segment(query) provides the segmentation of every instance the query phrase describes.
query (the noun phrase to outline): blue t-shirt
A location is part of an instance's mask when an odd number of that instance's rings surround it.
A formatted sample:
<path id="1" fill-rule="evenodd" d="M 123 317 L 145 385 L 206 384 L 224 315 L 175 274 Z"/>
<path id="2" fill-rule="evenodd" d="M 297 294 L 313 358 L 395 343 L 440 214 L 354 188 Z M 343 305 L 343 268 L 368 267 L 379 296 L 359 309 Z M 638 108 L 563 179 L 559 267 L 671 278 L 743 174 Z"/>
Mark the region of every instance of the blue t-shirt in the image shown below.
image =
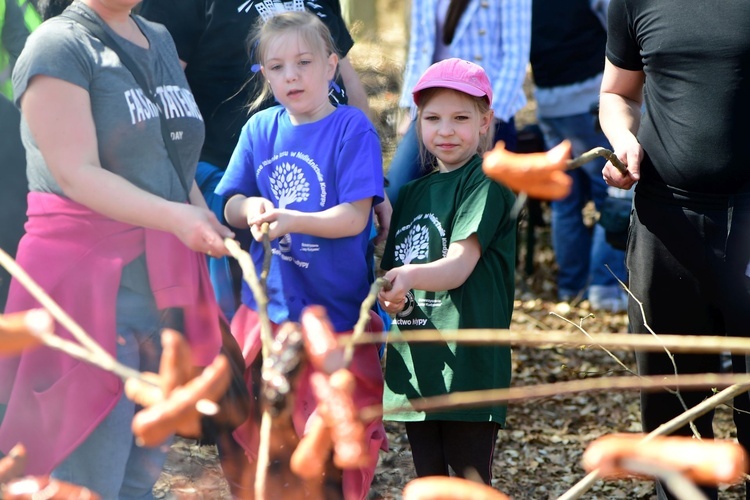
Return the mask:
<path id="1" fill-rule="evenodd" d="M 344 203 L 370 198 L 376 204 L 383 200 L 382 157 L 377 133 L 367 117 L 359 109 L 340 105 L 331 114 L 316 122 L 293 126 L 286 110 L 280 105 L 255 114 L 244 127 L 227 169 L 216 190 L 217 194 L 227 198 L 237 194 L 263 197 L 273 202 L 274 206 L 306 212 L 319 212 Z M 273 242 L 274 257 L 268 283 L 269 293 L 269 316 L 276 324 L 287 319 L 298 321 L 303 308 L 313 304 L 325 306 L 336 332 L 351 331 L 358 318 L 360 306 L 369 290 L 366 250 L 369 238 L 369 223 L 361 233 L 350 237 L 331 239 L 296 233 L 289 234 Z M 261 269 L 263 249 L 261 244 L 253 242 L 251 251 L 257 270 Z M 249 308 L 257 309 L 248 285 L 243 284 L 243 301 Z"/>

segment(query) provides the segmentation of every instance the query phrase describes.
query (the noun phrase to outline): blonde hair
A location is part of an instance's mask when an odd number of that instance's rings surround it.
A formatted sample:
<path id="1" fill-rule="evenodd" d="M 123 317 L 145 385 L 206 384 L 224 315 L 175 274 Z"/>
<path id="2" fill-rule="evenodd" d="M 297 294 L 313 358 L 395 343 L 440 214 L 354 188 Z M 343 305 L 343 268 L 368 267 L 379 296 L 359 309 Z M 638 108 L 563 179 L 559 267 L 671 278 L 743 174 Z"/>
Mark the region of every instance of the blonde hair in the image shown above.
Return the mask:
<path id="1" fill-rule="evenodd" d="M 419 148 L 421 164 L 433 170 L 438 167 L 436 157 L 429 152 L 424 145 L 421 127 L 421 121 L 424 108 L 434 97 L 442 91 L 446 91 L 453 92 L 471 100 L 473 103 L 477 112 L 481 115 L 488 113 L 493 113 L 486 97 L 476 97 L 456 90 L 443 87 L 434 87 L 419 91 L 419 103 L 417 106 L 417 121 L 415 125 Z M 494 141 L 494 128 L 491 123 L 487 132 L 481 135 L 477 150 L 480 155 L 492 149 Z"/>
<path id="2" fill-rule="evenodd" d="M 289 11 L 274 15 L 266 22 L 261 18 L 248 41 L 249 52 L 255 54 L 255 60 L 262 66 L 266 58 L 269 45 L 278 37 L 290 33 L 296 33 L 307 45 L 314 54 L 322 56 L 326 58 L 337 51 L 331 34 L 328 28 L 316 15 L 306 11 Z M 273 94 L 270 85 L 266 79 L 260 93 L 252 101 L 249 106 L 251 112 L 257 110 L 262 104 L 267 99 Z"/>

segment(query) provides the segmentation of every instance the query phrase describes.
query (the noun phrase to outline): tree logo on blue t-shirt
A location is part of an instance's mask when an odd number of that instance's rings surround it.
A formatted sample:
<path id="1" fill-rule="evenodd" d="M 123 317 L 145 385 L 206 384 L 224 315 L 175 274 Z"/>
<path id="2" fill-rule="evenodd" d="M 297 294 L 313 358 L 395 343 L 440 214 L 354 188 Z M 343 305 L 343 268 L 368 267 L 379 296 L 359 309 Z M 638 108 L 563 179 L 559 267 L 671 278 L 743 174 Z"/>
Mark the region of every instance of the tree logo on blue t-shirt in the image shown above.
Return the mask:
<path id="1" fill-rule="evenodd" d="M 310 185 L 305 178 L 303 171 L 298 167 L 289 163 L 283 163 L 275 168 L 269 178 L 272 192 L 277 199 L 279 208 L 283 209 L 292 203 L 305 201 L 309 198 L 310 192 Z"/>
<path id="2" fill-rule="evenodd" d="M 405 265 L 417 259 L 425 259 L 428 257 L 429 243 L 429 229 L 425 226 L 414 224 L 410 229 L 408 234 L 403 242 L 397 245 L 395 249 L 396 257 Z"/>

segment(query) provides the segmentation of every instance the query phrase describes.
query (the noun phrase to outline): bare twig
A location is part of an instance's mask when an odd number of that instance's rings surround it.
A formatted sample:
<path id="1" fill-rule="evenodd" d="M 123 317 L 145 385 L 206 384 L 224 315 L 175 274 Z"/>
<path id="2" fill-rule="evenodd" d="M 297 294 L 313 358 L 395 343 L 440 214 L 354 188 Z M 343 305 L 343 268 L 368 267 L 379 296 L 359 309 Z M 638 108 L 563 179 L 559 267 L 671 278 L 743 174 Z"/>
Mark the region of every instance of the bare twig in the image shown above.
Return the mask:
<path id="1" fill-rule="evenodd" d="M 120 363 L 87 334 L 83 328 L 58 305 L 27 273 L 13 258 L 0 248 L 0 265 L 24 287 L 60 324 L 70 332 L 80 345 L 62 338 L 51 332 L 39 335 L 40 340 L 47 346 L 67 354 L 74 358 L 88 363 L 115 374 L 123 380 L 130 378 L 135 378 L 150 385 L 154 385 L 153 381 L 146 379 L 140 372 Z"/>
<path id="2" fill-rule="evenodd" d="M 499 389 L 458 392 L 411 401 L 409 408 L 396 408 L 383 413 L 388 414 L 406 410 L 429 411 L 462 407 L 486 406 L 491 404 L 516 402 L 589 391 L 616 390 L 663 390 L 665 386 L 679 387 L 691 389 L 719 387 L 726 387 L 735 384 L 744 384 L 750 387 L 750 374 L 730 375 L 706 373 L 686 375 L 678 377 L 660 375 L 636 377 L 631 376 L 621 377 L 605 377 L 565 382 Z M 374 418 L 373 412 L 377 412 L 377 409 L 367 409 L 367 414 L 363 414 L 363 419 Z"/>
<path id="3" fill-rule="evenodd" d="M 526 322 L 532 323 L 534 325 L 541 331 L 546 331 L 550 330 L 550 327 L 530 314 L 522 310 L 514 310 L 513 313 L 514 318 L 517 322 L 519 316 L 522 316 Z M 523 321 L 520 322 L 523 323 Z"/>
<path id="4" fill-rule="evenodd" d="M 269 300 L 266 291 L 266 282 L 270 268 L 272 255 L 270 244 L 268 223 L 264 223 L 261 227 L 263 235 L 264 256 L 263 265 L 259 278 L 250 254 L 241 249 L 237 242 L 229 238 L 225 239 L 225 246 L 241 266 L 244 279 L 248 284 L 253 294 L 257 307 L 260 324 L 262 348 L 261 350 L 263 359 L 268 359 L 273 340 L 271 323 L 268 314 L 268 304 Z M 254 489 L 255 497 L 259 499 L 265 499 L 266 483 L 268 471 L 270 447 L 271 421 L 271 415 L 266 407 L 262 415 L 258 456 Z M 262 370 L 263 373 L 266 368 L 264 362 Z"/>
<path id="5" fill-rule="evenodd" d="M 362 337 L 365 333 L 365 329 L 370 321 L 370 310 L 377 300 L 377 296 L 381 289 L 389 290 L 392 284 L 387 280 L 383 278 L 378 278 L 372 284 L 368 294 L 360 306 L 360 312 L 358 320 L 354 327 L 351 337 L 351 342 L 346 344 L 344 354 L 344 366 L 349 366 L 352 359 L 355 345 L 358 339 Z"/>
<path id="6" fill-rule="evenodd" d="M 142 373 L 118 362 L 114 359 L 110 362 L 103 360 L 101 356 L 88 350 L 80 345 L 60 337 L 51 332 L 47 332 L 39 335 L 39 337 L 45 345 L 51 348 L 62 352 L 74 358 L 85 362 L 117 375 L 124 381 L 130 378 L 136 379 L 149 385 L 156 386 L 153 380 L 144 377 Z"/>
<path id="7" fill-rule="evenodd" d="M 610 356 L 613 360 L 625 370 L 631 374 L 636 375 L 632 370 L 628 367 L 615 355 L 609 350 L 603 346 L 597 344 L 597 346 Z M 572 325 L 588 338 L 591 339 L 591 335 L 581 326 L 583 325 L 578 325 L 569 320 L 554 312 L 551 312 L 550 314 Z"/>
<path id="8" fill-rule="evenodd" d="M 567 169 L 570 170 L 581 167 L 583 165 L 593 160 L 598 157 L 604 157 L 613 164 L 623 175 L 627 175 L 627 168 L 612 151 L 603 147 L 596 147 L 587 152 L 584 153 L 578 157 L 568 161 L 567 165 Z"/>
<path id="9" fill-rule="evenodd" d="M 19 266 L 13 258 L 0 248 L 0 263 L 8 272 L 13 277 L 64 327 L 71 333 L 75 339 L 91 353 L 95 353 L 102 358 L 100 360 L 104 365 L 108 361 L 114 362 L 114 358 L 88 335 L 78 323 L 74 320 L 32 279 L 24 269 Z"/>
<path id="10" fill-rule="evenodd" d="M 267 294 L 267 289 L 266 285 L 268 276 L 270 270 L 272 255 L 272 250 L 270 242 L 269 231 L 270 227 L 268 223 L 264 222 L 261 226 L 261 230 L 263 237 L 262 242 L 264 250 L 264 254 L 263 265 L 260 276 L 260 281 L 263 292 Z"/>
<path id="11" fill-rule="evenodd" d="M 267 357 L 272 339 L 270 320 L 267 313 L 268 298 L 259 279 L 253 260 L 249 253 L 241 249 L 238 243 L 234 239 L 226 238 L 224 241 L 226 247 L 230 253 L 238 262 L 242 270 L 243 278 L 250 288 L 253 294 L 257 305 L 261 331 L 262 349 L 264 358 Z"/>
<path id="12" fill-rule="evenodd" d="M 470 330 L 420 330 L 416 332 L 401 332 L 397 335 L 373 334 L 364 334 L 355 339 L 350 335 L 339 335 L 340 345 L 372 343 L 428 342 L 451 341 L 474 343 L 492 343 L 522 346 L 579 348 L 593 344 L 614 349 L 623 349 L 643 351 L 661 351 L 666 346 L 674 352 L 691 353 L 718 353 L 729 351 L 740 353 L 750 353 L 750 338 L 688 335 L 661 335 L 657 338 L 647 335 L 638 335 L 623 333 L 589 334 L 585 335 L 579 333 L 562 330 L 551 330 L 543 331 L 533 330 L 474 329 Z"/>
<path id="13" fill-rule="evenodd" d="M 655 339 L 660 340 L 660 336 L 650 327 L 647 320 L 643 303 L 632 293 L 628 286 L 623 283 L 612 271 L 608 266 L 606 267 L 632 299 L 638 304 L 644 327 Z M 674 356 L 668 347 L 664 345 L 663 349 L 672 364 L 673 370 L 675 377 L 679 376 L 678 370 Z M 678 399 L 684 410 L 687 411 L 688 407 L 678 388 L 673 391 L 667 388 L 667 391 L 675 395 Z M 689 425 L 693 433 L 697 438 L 701 438 L 700 432 L 691 420 Z"/>

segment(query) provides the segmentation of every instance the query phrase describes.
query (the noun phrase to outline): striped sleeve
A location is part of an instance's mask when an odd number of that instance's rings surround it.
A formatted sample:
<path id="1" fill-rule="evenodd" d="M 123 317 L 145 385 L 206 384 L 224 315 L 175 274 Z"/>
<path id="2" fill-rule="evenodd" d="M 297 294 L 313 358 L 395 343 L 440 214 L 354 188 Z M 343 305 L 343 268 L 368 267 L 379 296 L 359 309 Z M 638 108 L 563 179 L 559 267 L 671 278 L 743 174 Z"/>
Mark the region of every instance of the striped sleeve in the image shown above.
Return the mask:
<path id="1" fill-rule="evenodd" d="M 502 63 L 500 67 L 500 73 L 494 77 L 493 88 L 495 99 L 494 111 L 497 118 L 507 121 L 527 103 L 523 90 L 523 85 L 529 60 L 531 37 L 531 0 L 502 0 L 501 5 L 501 45 Z"/>

